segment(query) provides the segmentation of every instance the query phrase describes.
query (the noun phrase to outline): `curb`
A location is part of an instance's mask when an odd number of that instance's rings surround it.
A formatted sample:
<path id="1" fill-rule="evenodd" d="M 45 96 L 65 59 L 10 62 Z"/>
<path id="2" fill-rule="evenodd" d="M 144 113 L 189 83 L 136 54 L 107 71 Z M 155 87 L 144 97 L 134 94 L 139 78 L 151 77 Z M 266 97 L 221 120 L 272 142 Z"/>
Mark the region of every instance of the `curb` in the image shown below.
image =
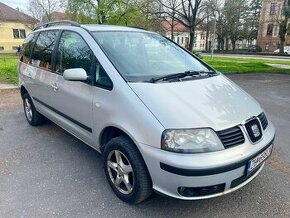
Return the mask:
<path id="1" fill-rule="evenodd" d="M 11 84 L 1 84 L 0 82 L 0 92 L 4 92 L 11 91 L 19 90 L 19 87 L 15 85 Z"/>

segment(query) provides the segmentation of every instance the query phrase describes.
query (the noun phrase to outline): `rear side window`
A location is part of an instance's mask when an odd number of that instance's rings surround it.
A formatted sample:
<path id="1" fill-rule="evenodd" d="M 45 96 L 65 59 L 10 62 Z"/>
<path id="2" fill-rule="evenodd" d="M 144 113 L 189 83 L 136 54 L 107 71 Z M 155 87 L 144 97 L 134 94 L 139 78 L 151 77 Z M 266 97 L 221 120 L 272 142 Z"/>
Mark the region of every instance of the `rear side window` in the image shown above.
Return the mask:
<path id="1" fill-rule="evenodd" d="M 83 68 L 87 73 L 89 76 L 93 65 L 92 66 L 93 55 L 89 47 L 80 35 L 76 33 L 69 31 L 64 31 L 62 35 L 60 40 L 56 58 L 56 72 L 60 74 L 63 74 L 64 70 L 68 69 L 77 68 Z"/>
<path id="2" fill-rule="evenodd" d="M 24 41 L 23 45 L 22 56 L 21 61 L 27 64 L 31 63 L 30 62 L 30 59 L 31 53 L 35 39 L 36 39 L 36 35 L 33 33 L 29 35 L 28 36 Z"/>
<path id="3" fill-rule="evenodd" d="M 59 30 L 49 30 L 51 31 L 46 31 L 40 32 L 40 33 L 37 39 L 32 53 L 31 60 L 32 65 L 43 68 L 49 70 L 53 69 L 52 68 L 52 62 L 51 64 L 53 50 L 56 43 L 57 38 Z"/>

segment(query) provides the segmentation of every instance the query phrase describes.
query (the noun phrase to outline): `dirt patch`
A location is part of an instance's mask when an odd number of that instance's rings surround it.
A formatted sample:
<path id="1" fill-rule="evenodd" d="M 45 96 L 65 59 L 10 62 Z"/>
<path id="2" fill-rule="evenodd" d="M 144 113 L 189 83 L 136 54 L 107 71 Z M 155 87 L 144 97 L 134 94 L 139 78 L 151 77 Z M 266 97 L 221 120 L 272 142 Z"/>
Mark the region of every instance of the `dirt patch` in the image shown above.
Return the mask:
<path id="1" fill-rule="evenodd" d="M 0 90 L 0 111 L 4 110 L 8 110 L 17 107 L 22 107 L 22 102 L 19 90 L 17 89 L 13 89 L 9 90 Z"/>

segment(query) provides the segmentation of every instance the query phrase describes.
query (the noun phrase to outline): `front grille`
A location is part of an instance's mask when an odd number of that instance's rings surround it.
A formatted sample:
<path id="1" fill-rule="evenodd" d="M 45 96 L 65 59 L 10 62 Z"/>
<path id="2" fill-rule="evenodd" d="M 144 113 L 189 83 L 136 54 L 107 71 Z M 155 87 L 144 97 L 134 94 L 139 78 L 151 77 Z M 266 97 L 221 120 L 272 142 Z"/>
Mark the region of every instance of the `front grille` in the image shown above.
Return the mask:
<path id="1" fill-rule="evenodd" d="M 262 125 L 264 131 L 266 129 L 268 125 L 268 121 L 266 116 L 264 112 L 263 112 L 259 115 L 258 116 L 258 117 Z"/>
<path id="2" fill-rule="evenodd" d="M 234 127 L 220 131 L 217 132 L 217 133 L 225 148 L 227 148 L 241 144 L 245 142 L 245 139 L 242 130 L 241 131 L 240 127 L 237 126 L 235 127 Z"/>
<path id="3" fill-rule="evenodd" d="M 262 130 L 259 122 L 256 118 L 249 121 L 245 124 L 246 129 L 250 139 L 252 142 L 256 142 L 262 138 Z"/>

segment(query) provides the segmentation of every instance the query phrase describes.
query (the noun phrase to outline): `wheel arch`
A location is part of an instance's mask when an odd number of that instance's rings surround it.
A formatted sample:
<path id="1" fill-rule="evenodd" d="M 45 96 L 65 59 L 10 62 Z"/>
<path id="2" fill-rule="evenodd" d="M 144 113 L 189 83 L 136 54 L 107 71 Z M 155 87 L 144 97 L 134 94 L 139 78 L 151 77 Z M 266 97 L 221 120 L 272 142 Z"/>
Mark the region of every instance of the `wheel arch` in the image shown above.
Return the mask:
<path id="1" fill-rule="evenodd" d="M 20 91 L 22 99 L 23 99 L 24 94 L 27 93 L 29 94 L 26 88 L 22 85 L 21 84 Z"/>
<path id="2" fill-rule="evenodd" d="M 127 137 L 136 145 L 132 136 L 126 131 L 118 127 L 114 126 L 106 126 L 101 132 L 99 136 L 99 141 L 100 149 L 101 153 L 103 153 L 105 146 L 111 139 L 121 136 L 125 136 Z M 136 146 L 137 148 L 139 147 L 137 146 Z"/>

